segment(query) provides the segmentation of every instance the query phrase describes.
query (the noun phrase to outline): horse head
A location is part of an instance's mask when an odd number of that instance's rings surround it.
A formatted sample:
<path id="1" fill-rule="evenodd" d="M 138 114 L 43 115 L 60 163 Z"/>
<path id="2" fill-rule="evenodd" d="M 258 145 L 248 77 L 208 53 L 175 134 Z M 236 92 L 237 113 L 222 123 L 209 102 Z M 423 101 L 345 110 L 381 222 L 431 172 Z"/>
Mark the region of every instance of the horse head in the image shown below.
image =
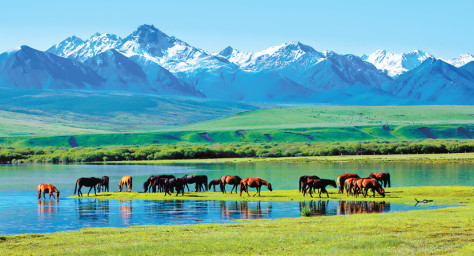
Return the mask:
<path id="1" fill-rule="evenodd" d="M 329 184 L 330 185 L 334 187 L 335 188 L 337 188 L 337 185 L 335 180 L 331 180 Z"/>
<path id="2" fill-rule="evenodd" d="M 122 188 L 123 186 L 121 182 L 120 182 L 118 186 L 119 192 L 122 192 Z"/>
<path id="3" fill-rule="evenodd" d="M 268 181 L 267 183 L 267 189 L 268 187 L 269 191 L 272 191 L 272 187 L 270 183 Z"/>
<path id="4" fill-rule="evenodd" d="M 52 186 L 52 190 L 56 193 L 56 198 L 59 199 L 60 192 L 59 191 L 56 187 Z"/>
<path id="5" fill-rule="evenodd" d="M 148 188 L 150 184 L 150 179 L 148 179 L 143 185 L 144 192 L 145 194 L 148 190 Z"/>
<path id="6" fill-rule="evenodd" d="M 383 188 L 381 186 L 378 190 L 378 192 L 381 196 L 382 194 L 382 197 L 385 197 L 385 192 Z"/>

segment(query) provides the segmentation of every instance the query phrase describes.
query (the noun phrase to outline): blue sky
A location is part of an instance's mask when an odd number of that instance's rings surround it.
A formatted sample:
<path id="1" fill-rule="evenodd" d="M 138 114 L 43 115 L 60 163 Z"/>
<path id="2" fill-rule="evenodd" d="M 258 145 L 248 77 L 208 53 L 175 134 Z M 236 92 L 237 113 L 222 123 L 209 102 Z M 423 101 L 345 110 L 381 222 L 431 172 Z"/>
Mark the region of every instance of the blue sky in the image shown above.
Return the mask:
<path id="1" fill-rule="evenodd" d="M 332 50 L 339 53 L 351 53 L 359 55 L 381 49 L 397 52 L 405 52 L 417 49 L 429 52 L 439 57 L 452 58 L 461 53 L 474 53 L 474 14 L 474 1 L 403 0 L 391 1 L 370 1 L 366 0 L 352 1 L 333 0 L 329 1 L 275 1 L 254 0 L 228 1 L 192 0 L 170 1 L 113 1 L 95 0 L 69 1 L 49 0 L 41 1 L 10 1 L 1 3 L 0 20 L 0 53 L 21 45 L 27 45 L 40 50 L 45 50 L 54 44 L 72 35 L 86 39 L 96 32 L 116 34 L 123 37 L 129 34 L 142 24 L 152 24 L 164 32 L 205 50 L 217 52 L 228 45 L 243 51 L 258 51 L 290 41 L 299 41 L 313 47 L 317 50 Z"/>

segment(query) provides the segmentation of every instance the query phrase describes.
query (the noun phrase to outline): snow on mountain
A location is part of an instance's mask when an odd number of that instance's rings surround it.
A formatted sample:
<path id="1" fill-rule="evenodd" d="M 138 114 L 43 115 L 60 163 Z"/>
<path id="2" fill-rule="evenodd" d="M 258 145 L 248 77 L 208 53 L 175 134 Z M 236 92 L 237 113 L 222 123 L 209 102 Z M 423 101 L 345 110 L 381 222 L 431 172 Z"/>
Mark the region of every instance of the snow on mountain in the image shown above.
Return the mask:
<path id="1" fill-rule="evenodd" d="M 76 37 L 71 37 L 54 46 L 46 51 L 57 55 L 63 57 L 74 59 L 83 62 L 90 58 L 95 56 L 108 50 L 117 48 L 121 43 L 122 40 L 116 35 L 104 33 L 105 34 L 96 33 L 92 37 L 85 41 L 83 41 Z"/>
<path id="2" fill-rule="evenodd" d="M 407 53 L 398 54 L 390 52 L 383 50 L 379 50 L 369 55 L 364 55 L 361 57 L 363 60 L 371 63 L 380 70 L 387 71 L 390 76 L 395 77 L 407 71 L 414 69 L 424 61 L 429 58 L 434 58 L 434 56 L 419 50 L 414 51 Z"/>
<path id="3" fill-rule="evenodd" d="M 383 86 L 385 90 L 395 95 L 403 97 L 416 99 L 435 102 L 441 104 L 473 104 L 474 92 L 474 75 L 466 70 L 459 69 L 441 60 L 432 58 L 426 60 L 416 68 L 401 75 L 391 83 Z"/>
<path id="4" fill-rule="evenodd" d="M 0 65 L 0 87 L 7 87 L 37 89 L 103 89 L 104 83 L 104 79 L 96 74 L 93 70 L 75 61 L 57 56 L 53 54 L 36 50 L 26 46 L 21 46 L 19 50 L 13 52 L 2 54 Z"/>
<path id="5" fill-rule="evenodd" d="M 465 65 L 470 62 L 474 61 L 474 56 L 470 54 L 466 53 L 464 53 L 453 59 L 449 60 L 442 60 L 456 67 L 460 67 Z"/>

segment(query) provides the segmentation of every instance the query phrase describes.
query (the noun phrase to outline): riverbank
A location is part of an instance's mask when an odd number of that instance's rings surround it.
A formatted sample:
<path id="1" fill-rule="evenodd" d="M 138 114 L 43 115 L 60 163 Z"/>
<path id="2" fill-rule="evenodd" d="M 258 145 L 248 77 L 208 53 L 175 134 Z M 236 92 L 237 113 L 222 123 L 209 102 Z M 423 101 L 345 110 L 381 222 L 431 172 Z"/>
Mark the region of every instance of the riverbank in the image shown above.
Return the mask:
<path id="1" fill-rule="evenodd" d="M 415 154 L 393 155 L 349 155 L 327 156 L 295 157 L 264 157 L 242 158 L 225 158 L 203 159 L 192 159 L 152 160 L 118 161 L 95 162 L 93 163 L 135 164 L 215 164 L 241 163 L 250 162 L 276 162 L 299 163 L 367 163 L 390 162 L 425 163 L 474 163 L 474 153 L 452 153 L 448 154 Z"/>
<path id="2" fill-rule="evenodd" d="M 125 228 L 92 228 L 69 232 L 59 232 L 47 234 L 29 234 L 0 237 L 0 253 L 6 255 L 43 255 L 47 254 L 76 255 L 169 255 L 202 254 L 211 255 L 253 255 L 257 254 L 286 255 L 414 255 L 441 254 L 472 255 L 474 251 L 473 240 L 473 226 L 474 204 L 471 203 L 461 207 L 452 207 L 434 210 L 425 210 L 379 214 L 368 214 L 272 219 L 240 221 L 229 224 L 207 224 L 172 226 L 145 226 Z M 455 201 L 465 200 L 462 198 L 451 198 Z"/>
<path id="3" fill-rule="evenodd" d="M 235 201 L 299 201 L 318 200 L 336 200 L 367 201 L 382 201 L 394 203 L 405 203 L 412 204 L 416 203 L 414 199 L 421 200 L 427 199 L 437 203 L 474 203 L 474 187 L 464 186 L 456 186 L 450 187 L 446 186 L 438 187 L 416 187 L 394 188 L 385 188 L 386 196 L 383 197 L 376 193 L 376 198 L 360 196 L 356 198 L 352 196 L 346 196 L 346 194 L 338 194 L 336 189 L 328 189 L 329 195 L 328 199 L 326 194 L 322 194 L 320 199 L 318 194 L 313 194 L 313 199 L 308 194 L 304 196 L 296 190 L 280 190 L 268 191 L 263 185 L 260 197 L 252 197 L 255 193 L 255 189 L 249 189 L 250 198 L 244 191 L 242 197 L 235 193 L 230 194 L 231 187 L 228 185 L 226 194 L 219 192 L 185 192 L 183 197 L 180 193 L 177 197 L 175 192 L 170 196 L 165 196 L 163 192 L 159 193 L 125 192 L 112 192 L 98 193 L 97 196 L 84 194 L 82 198 L 115 199 L 146 200 L 212 200 Z M 76 195 L 68 198 L 78 198 Z"/>

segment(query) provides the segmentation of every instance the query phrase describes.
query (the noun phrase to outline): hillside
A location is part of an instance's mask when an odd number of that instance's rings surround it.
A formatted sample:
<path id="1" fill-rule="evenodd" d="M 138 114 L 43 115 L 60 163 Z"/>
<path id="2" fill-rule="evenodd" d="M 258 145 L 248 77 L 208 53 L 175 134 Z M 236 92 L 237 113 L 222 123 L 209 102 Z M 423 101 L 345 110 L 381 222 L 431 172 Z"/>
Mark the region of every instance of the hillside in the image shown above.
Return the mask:
<path id="1" fill-rule="evenodd" d="M 0 138 L 0 145 L 11 147 L 28 147 L 45 146 L 68 147 L 91 147 L 121 145 L 155 145 L 178 144 L 241 143 L 291 142 L 324 142 L 347 141 L 408 141 L 430 139 L 471 139 L 474 135 L 474 121 L 472 117 L 474 112 L 474 107 L 468 106 L 433 106 L 385 107 L 327 107 L 293 107 L 264 109 L 244 112 L 216 120 L 176 128 L 168 131 L 141 133 L 86 134 L 78 135 L 38 137 L 8 137 Z"/>

